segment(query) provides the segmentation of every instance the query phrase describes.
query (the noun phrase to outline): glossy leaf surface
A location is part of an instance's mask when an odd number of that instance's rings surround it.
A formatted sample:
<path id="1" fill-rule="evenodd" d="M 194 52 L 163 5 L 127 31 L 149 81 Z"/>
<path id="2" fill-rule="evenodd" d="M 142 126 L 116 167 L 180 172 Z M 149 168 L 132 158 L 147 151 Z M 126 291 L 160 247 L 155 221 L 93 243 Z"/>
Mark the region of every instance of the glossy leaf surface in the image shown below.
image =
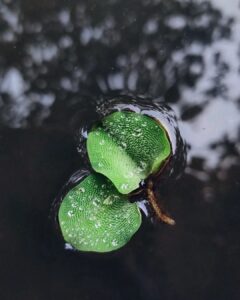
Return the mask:
<path id="1" fill-rule="evenodd" d="M 58 216 L 60 226 L 64 239 L 75 248 L 82 251 L 107 252 L 118 249 L 125 245 L 139 228 L 141 224 L 141 214 L 136 203 L 130 203 L 127 197 L 119 193 L 110 181 L 100 174 L 92 174 L 87 177 L 67 194 L 63 200 L 60 207 Z"/>
<path id="2" fill-rule="evenodd" d="M 92 129 L 88 136 L 87 143 L 87 150 L 91 164 L 95 171 L 103 174 L 111 180 L 121 194 L 127 194 L 138 188 L 141 180 L 145 179 L 151 174 L 158 172 L 161 166 L 171 153 L 171 146 L 165 130 L 157 121 L 147 116 L 133 112 L 122 111 L 113 113 L 103 119 L 101 125 Z"/>

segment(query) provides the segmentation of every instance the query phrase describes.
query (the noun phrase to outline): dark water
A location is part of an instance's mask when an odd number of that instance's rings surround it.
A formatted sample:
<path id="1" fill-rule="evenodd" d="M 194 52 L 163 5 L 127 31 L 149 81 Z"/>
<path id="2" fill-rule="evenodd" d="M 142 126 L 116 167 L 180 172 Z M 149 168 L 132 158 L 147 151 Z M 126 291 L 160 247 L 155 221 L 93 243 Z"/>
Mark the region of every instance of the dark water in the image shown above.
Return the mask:
<path id="1" fill-rule="evenodd" d="M 240 298 L 240 166 L 239 162 L 240 104 L 240 17 L 239 4 L 234 0 L 224 5 L 224 1 L 128 0 L 88 1 L 26 0 L 20 1 L 0 0 L 0 240 L 0 300 L 21 299 L 84 299 L 210 300 L 236 300 Z M 120 94 L 141 95 L 162 101 L 172 107 L 178 116 L 180 129 L 188 144 L 188 163 L 181 179 L 164 181 L 160 189 L 169 211 L 178 224 L 173 228 L 161 224 L 152 224 L 147 221 L 130 243 L 120 251 L 108 255 L 86 254 L 66 250 L 51 221 L 51 208 L 53 200 L 69 177 L 84 164 L 76 146 L 76 129 L 87 120 L 94 120 L 97 101 Z"/>

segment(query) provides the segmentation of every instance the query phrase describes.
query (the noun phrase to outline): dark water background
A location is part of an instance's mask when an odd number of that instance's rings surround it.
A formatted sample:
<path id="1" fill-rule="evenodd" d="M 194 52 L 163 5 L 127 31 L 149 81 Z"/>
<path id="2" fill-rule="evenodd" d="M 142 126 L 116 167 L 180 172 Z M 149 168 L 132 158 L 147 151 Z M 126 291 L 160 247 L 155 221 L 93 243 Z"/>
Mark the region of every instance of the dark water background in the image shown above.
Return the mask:
<path id="1" fill-rule="evenodd" d="M 0 0 L 0 300 L 96 299 L 197 300 L 240 300 L 240 166 L 239 162 L 240 104 L 240 13 L 238 1 L 230 1 L 122 0 L 86 1 L 40 0 Z M 180 129 L 189 146 L 187 167 L 179 181 L 170 180 L 163 185 L 161 189 L 168 208 L 178 224 L 173 228 L 160 224 L 153 225 L 146 221 L 132 241 L 120 251 L 105 255 L 77 253 L 64 249 L 62 241 L 58 239 L 49 216 L 53 200 L 70 175 L 81 167 L 82 162 L 76 148 L 74 133 L 79 123 L 79 117 L 91 121 L 98 99 L 119 93 L 141 95 L 156 98 L 171 106 L 178 116 Z"/>

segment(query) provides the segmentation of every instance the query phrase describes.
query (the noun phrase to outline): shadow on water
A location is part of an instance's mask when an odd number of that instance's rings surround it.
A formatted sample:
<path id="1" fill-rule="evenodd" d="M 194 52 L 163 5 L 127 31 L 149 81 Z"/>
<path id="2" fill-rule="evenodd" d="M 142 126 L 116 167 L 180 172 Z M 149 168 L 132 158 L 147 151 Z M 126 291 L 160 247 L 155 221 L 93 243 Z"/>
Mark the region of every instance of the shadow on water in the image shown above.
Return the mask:
<path id="1" fill-rule="evenodd" d="M 0 4 L 0 210 L 0 299 L 15 299 L 133 299 L 166 300 L 205 299 L 234 300 L 240 298 L 240 218 L 239 185 L 240 81 L 240 28 L 239 9 L 235 0 L 225 8 L 222 1 L 163 1 L 159 0 L 51 1 L 20 1 L 2 0 Z M 53 200 L 63 185 L 73 173 L 85 164 L 76 146 L 76 131 L 86 120 L 95 121 L 97 108 L 102 102 L 107 107 L 112 98 L 119 94 L 140 95 L 149 103 L 151 99 L 171 106 L 177 115 L 180 130 L 188 145 L 188 160 L 186 169 L 181 178 L 164 180 L 160 189 L 169 210 L 178 223 L 174 228 L 147 222 L 129 244 L 120 251 L 106 255 L 79 253 L 65 250 L 53 227 L 50 213 Z"/>

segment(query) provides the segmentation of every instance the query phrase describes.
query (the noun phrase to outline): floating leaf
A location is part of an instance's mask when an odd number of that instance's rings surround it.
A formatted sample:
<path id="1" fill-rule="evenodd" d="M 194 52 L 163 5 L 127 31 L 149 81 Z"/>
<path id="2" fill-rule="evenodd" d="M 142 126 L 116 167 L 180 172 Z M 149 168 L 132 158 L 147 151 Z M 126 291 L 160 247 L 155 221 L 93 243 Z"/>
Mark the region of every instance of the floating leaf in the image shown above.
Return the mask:
<path id="1" fill-rule="evenodd" d="M 139 228 L 141 224 L 141 214 L 136 203 L 130 203 L 127 197 L 119 193 L 110 181 L 99 173 L 87 176 L 83 181 L 68 192 L 61 204 L 58 215 L 60 225 L 64 239 L 74 247 L 79 250 L 83 251 L 106 252 L 115 250 L 125 245 Z"/>
<path id="2" fill-rule="evenodd" d="M 113 113 L 102 120 L 101 125 L 92 129 L 88 136 L 87 143 L 87 150 L 91 164 L 95 171 L 103 174 L 111 180 L 121 194 L 127 194 L 138 188 L 141 180 L 146 179 L 149 175 L 157 172 L 171 153 L 171 146 L 166 132 L 159 122 L 148 116 L 132 112 L 123 111 Z"/>

